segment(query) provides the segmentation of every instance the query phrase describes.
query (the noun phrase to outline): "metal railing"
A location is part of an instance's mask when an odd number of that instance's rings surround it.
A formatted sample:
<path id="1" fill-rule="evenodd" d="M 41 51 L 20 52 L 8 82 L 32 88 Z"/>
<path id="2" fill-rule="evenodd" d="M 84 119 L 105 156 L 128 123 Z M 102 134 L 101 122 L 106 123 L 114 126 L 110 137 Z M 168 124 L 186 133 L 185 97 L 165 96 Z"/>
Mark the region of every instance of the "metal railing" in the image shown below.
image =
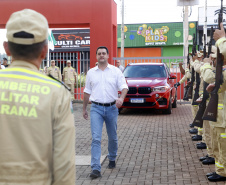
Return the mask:
<path id="1" fill-rule="evenodd" d="M 65 66 L 66 68 L 67 64 L 67 60 L 71 60 L 71 65 L 74 69 L 75 68 L 77 75 L 75 84 L 75 88 L 74 95 L 76 100 L 82 100 L 83 98 L 83 92 L 85 84 L 85 80 L 87 71 L 90 69 L 90 56 L 89 52 L 79 52 L 75 53 L 69 52 L 55 53 L 53 52 L 49 54 L 49 59 L 48 61 L 47 56 L 42 62 L 40 68 L 44 69 L 44 67 L 49 67 L 50 65 L 51 60 L 55 60 L 55 65 L 59 67 L 62 75 L 62 73 Z M 9 57 L 5 54 L 0 54 L 0 56 L 1 62 L 4 57 L 6 57 L 8 60 L 8 64 L 12 63 L 11 62 L 11 57 Z"/>
<path id="2" fill-rule="evenodd" d="M 171 63 L 176 63 L 183 62 L 186 58 L 187 57 L 183 57 L 179 56 L 181 57 L 126 57 L 120 58 L 122 57 L 117 57 L 113 58 L 114 65 L 117 60 L 120 60 L 123 65 L 124 63 L 124 66 L 128 65 L 130 63 L 166 63 L 170 68 Z"/>
<path id="3" fill-rule="evenodd" d="M 86 74 L 87 72 L 90 68 L 90 52 L 70 53 L 71 52 L 65 53 L 66 52 L 58 53 L 53 53 L 55 52 L 49 54 L 49 60 L 45 59 L 41 64 L 41 68 L 44 68 L 45 66 L 49 66 L 51 60 L 55 60 L 56 64 L 60 69 L 62 74 L 63 70 L 63 68 L 67 66 L 66 65 L 67 60 L 71 60 L 71 66 L 75 68 L 77 75 L 75 89 L 75 99 L 79 101 L 84 99 L 83 98 L 83 92 L 85 84 Z M 168 67 L 170 70 L 170 72 L 177 74 L 177 78 L 175 81 L 175 83 L 179 81 L 182 77 L 178 65 L 181 61 L 183 64 L 184 69 L 186 66 L 186 57 L 123 57 L 125 58 L 118 57 L 114 57 L 113 60 L 113 65 L 116 65 L 116 60 L 120 60 L 122 65 L 126 66 L 130 63 L 165 63 Z M 183 87 L 182 85 L 178 87 L 177 92 L 178 90 L 177 97 L 181 104 L 181 102 L 183 98 Z M 0 55 L 0 59 L 1 58 L 5 57 L 9 59 L 9 64 L 10 62 L 10 58 L 5 55 Z"/>
<path id="4" fill-rule="evenodd" d="M 83 100 L 83 92 L 85 84 L 86 74 L 87 72 L 90 68 L 90 52 L 79 52 L 74 53 L 70 52 L 66 53 L 65 52 L 59 53 L 54 53 L 54 52 L 49 54 L 49 60 L 46 59 L 42 61 L 41 68 L 43 68 L 46 66 L 50 66 L 50 62 L 51 60 L 55 60 L 56 64 L 60 69 L 62 75 L 62 73 L 65 66 L 66 68 L 67 64 L 67 60 L 69 60 L 71 61 L 71 65 L 74 69 L 75 68 L 77 75 L 76 79 L 75 86 L 74 96 L 76 100 Z"/>

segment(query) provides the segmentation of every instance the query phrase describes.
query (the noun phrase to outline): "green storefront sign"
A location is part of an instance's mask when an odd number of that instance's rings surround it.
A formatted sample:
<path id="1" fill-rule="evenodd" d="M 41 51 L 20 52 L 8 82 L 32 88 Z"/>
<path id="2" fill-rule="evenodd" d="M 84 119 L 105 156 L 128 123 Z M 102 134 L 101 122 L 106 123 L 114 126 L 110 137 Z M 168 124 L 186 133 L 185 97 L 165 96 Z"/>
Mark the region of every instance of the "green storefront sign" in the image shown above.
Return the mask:
<path id="1" fill-rule="evenodd" d="M 125 38 L 124 47 L 137 47 L 164 46 L 168 46 L 183 45 L 183 23 L 179 22 L 181 23 L 164 23 L 142 24 L 129 24 L 124 26 Z M 192 40 L 194 32 L 196 35 L 196 22 L 189 22 L 189 33 L 188 40 L 190 45 L 192 45 Z M 122 46 L 121 45 L 121 25 L 118 25 L 118 47 Z"/>

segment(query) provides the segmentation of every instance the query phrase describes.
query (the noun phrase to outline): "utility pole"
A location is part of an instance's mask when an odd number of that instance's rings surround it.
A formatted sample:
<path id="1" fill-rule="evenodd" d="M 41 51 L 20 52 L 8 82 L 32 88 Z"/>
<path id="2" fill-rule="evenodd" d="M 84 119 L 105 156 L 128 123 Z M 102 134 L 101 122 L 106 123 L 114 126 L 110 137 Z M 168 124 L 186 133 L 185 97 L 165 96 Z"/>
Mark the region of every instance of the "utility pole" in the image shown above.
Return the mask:
<path id="1" fill-rule="evenodd" d="M 183 6 L 183 44 L 184 42 L 183 55 L 184 57 L 188 55 L 188 37 L 189 33 L 188 18 L 188 6 L 198 5 L 199 4 L 199 0 L 177 0 L 177 6 Z M 186 63 L 187 58 L 186 57 L 185 62 L 186 64 L 187 62 Z"/>
<path id="2" fill-rule="evenodd" d="M 184 6 L 183 17 L 183 36 L 184 36 L 183 38 L 184 42 L 184 46 L 183 51 L 184 55 L 182 56 L 187 56 L 188 54 L 188 36 L 189 32 L 188 25 L 188 6 Z M 187 63 L 187 57 L 185 60 L 185 63 Z"/>
<path id="3" fill-rule="evenodd" d="M 204 36 L 205 34 L 207 39 L 207 1 L 208 0 L 205 0 L 204 10 L 205 18 L 203 29 L 203 34 Z M 206 44 L 205 42 L 204 44 L 205 40 L 204 42 L 204 37 L 203 35 L 203 48 Z"/>
<path id="4" fill-rule="evenodd" d="M 124 0 L 120 0 L 122 1 L 122 12 L 121 10 L 122 17 L 121 32 L 121 58 L 125 57 L 124 56 Z M 121 65 L 125 67 L 125 65 L 124 60 L 121 60 Z"/>

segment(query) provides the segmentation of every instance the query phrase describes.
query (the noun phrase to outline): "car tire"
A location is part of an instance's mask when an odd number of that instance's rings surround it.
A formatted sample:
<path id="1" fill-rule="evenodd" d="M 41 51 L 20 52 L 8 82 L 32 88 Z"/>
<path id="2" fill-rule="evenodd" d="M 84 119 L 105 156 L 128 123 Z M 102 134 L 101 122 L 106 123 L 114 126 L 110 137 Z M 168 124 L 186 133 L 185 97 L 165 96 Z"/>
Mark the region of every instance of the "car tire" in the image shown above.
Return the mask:
<path id="1" fill-rule="evenodd" d="M 174 103 L 173 101 L 172 108 L 176 108 L 177 106 L 177 96 L 175 96 Z"/>
<path id="2" fill-rule="evenodd" d="M 171 98 L 170 96 L 169 104 L 168 108 L 164 110 L 164 114 L 171 114 L 172 112 L 172 107 Z"/>

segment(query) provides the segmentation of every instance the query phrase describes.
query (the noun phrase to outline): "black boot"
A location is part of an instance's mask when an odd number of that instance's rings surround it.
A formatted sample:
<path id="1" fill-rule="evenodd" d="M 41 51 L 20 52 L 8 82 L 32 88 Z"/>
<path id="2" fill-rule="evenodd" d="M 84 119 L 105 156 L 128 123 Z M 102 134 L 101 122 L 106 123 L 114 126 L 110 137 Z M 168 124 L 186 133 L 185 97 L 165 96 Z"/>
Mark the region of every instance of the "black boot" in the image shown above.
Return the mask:
<path id="1" fill-rule="evenodd" d="M 197 134 L 198 133 L 198 129 L 194 128 L 192 129 L 190 129 L 189 132 L 191 134 Z"/>
<path id="2" fill-rule="evenodd" d="M 115 161 L 109 161 L 108 168 L 111 169 L 115 168 L 116 164 Z"/>
<path id="3" fill-rule="evenodd" d="M 210 172 L 212 173 L 207 173 L 206 176 L 208 177 L 216 174 L 216 172 Z"/>
<path id="4" fill-rule="evenodd" d="M 200 135 L 194 135 L 196 136 L 192 136 L 192 140 L 194 141 L 198 141 L 202 140 L 202 136 Z"/>
<path id="5" fill-rule="evenodd" d="M 215 159 L 211 157 L 209 157 L 204 160 L 202 162 L 203 165 L 215 164 Z"/>
<path id="6" fill-rule="evenodd" d="M 198 143 L 196 143 L 196 146 L 201 145 L 204 143 L 202 142 Z"/>
<path id="7" fill-rule="evenodd" d="M 208 177 L 208 180 L 212 182 L 222 181 L 226 181 L 226 177 L 218 175 L 219 174 L 215 174 L 213 175 Z"/>
<path id="8" fill-rule="evenodd" d="M 202 161 L 208 158 L 208 155 L 207 155 L 203 157 L 200 157 L 199 160 Z"/>
<path id="9" fill-rule="evenodd" d="M 207 147 L 205 143 L 201 142 L 200 144 L 197 144 L 197 149 L 206 149 Z"/>
<path id="10" fill-rule="evenodd" d="M 96 170 L 94 170 L 90 173 L 90 177 L 93 179 L 100 177 L 101 177 L 101 175 L 100 171 Z"/>

